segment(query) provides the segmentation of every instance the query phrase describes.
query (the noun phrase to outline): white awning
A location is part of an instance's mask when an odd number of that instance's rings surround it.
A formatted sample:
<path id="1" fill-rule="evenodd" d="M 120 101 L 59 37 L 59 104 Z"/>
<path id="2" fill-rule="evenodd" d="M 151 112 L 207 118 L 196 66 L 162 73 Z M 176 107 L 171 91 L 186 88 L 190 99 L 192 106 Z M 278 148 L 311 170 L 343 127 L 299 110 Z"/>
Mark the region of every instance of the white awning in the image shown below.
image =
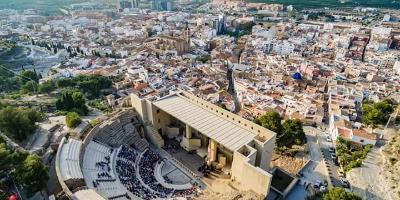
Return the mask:
<path id="1" fill-rule="evenodd" d="M 237 150 L 244 145 L 248 144 L 256 135 L 242 127 L 235 124 L 228 119 L 221 117 L 214 113 L 191 102 L 184 97 L 178 95 L 174 95 L 159 100 L 153 103 L 154 105 L 164 111 L 200 132 L 210 138 L 216 141 L 220 144 L 232 151 L 236 151 Z"/>

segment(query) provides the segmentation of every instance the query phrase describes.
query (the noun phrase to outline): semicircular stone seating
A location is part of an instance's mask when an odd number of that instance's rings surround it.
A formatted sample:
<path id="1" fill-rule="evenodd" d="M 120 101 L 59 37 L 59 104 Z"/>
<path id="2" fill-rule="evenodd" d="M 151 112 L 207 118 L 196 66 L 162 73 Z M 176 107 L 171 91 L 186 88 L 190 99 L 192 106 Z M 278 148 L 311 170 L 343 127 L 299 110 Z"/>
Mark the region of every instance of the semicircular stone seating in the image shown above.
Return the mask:
<path id="1" fill-rule="evenodd" d="M 181 185 L 175 185 L 162 177 L 161 169 L 164 163 L 163 159 L 160 154 L 150 148 L 146 139 L 141 137 L 138 131 L 141 123 L 136 113 L 130 110 L 120 112 L 119 117 L 114 117 L 103 124 L 99 126 L 100 129 L 86 147 L 83 158 L 82 171 L 87 186 L 96 190 L 99 194 L 108 199 L 143 199 L 147 200 L 154 199 L 162 199 L 193 196 L 197 191 L 198 188 L 189 183 Z"/>

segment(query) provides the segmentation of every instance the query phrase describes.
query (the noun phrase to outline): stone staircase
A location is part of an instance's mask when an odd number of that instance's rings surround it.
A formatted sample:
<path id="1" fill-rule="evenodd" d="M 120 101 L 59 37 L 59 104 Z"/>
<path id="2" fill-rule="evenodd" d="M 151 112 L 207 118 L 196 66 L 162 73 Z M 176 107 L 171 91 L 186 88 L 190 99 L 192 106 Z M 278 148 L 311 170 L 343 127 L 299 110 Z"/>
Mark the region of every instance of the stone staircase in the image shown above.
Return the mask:
<path id="1" fill-rule="evenodd" d="M 132 146 L 141 151 L 144 151 L 149 145 L 149 144 L 145 138 L 141 138 L 137 132 L 135 135 L 134 133 L 132 139 L 133 143 Z"/>
<path id="2" fill-rule="evenodd" d="M 164 142 L 163 138 L 161 136 L 152 124 L 148 123 L 145 123 L 146 137 L 155 145 L 159 148 L 163 147 L 165 143 Z"/>

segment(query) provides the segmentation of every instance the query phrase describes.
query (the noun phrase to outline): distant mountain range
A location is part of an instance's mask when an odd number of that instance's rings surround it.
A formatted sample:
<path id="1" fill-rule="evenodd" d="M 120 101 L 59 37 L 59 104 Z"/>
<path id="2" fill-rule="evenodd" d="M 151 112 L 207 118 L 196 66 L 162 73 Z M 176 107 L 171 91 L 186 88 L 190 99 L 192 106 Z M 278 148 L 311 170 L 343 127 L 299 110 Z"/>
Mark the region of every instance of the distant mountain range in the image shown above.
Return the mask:
<path id="1" fill-rule="evenodd" d="M 14 9 L 18 10 L 31 9 L 35 9 L 40 10 L 45 14 L 51 15 L 56 13 L 60 13 L 59 10 L 60 7 L 69 5 L 75 3 L 86 2 L 91 0 L 0 0 L 0 9 Z"/>
<path id="2" fill-rule="evenodd" d="M 331 8 L 340 7 L 355 7 L 359 6 L 366 7 L 387 8 L 400 9 L 400 0 L 247 0 L 253 2 L 274 3 L 278 3 L 288 5 L 293 5 L 296 9 L 311 8 L 320 8 L 327 7 Z M 19 10 L 28 9 L 35 9 L 43 11 L 44 14 L 52 15 L 58 13 L 60 7 L 75 3 L 91 1 L 89 0 L 0 0 L 0 9 L 15 9 Z M 101 0 L 104 1 L 112 1 L 110 0 Z"/>
<path id="3" fill-rule="evenodd" d="M 387 8 L 400 9 L 400 1 L 398 0 L 248 0 L 251 2 L 275 3 L 277 3 L 287 5 L 293 5 L 296 9 L 309 8 L 321 8 L 326 7 L 330 8 L 347 7 L 358 7 L 356 6 L 366 7 Z"/>

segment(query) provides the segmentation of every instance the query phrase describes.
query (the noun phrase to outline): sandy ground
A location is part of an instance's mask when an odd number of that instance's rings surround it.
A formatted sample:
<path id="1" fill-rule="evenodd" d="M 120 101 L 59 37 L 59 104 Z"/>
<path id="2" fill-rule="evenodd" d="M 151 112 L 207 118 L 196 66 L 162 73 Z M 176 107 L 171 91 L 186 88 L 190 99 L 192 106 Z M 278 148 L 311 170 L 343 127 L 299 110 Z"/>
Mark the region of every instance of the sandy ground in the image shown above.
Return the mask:
<path id="1" fill-rule="evenodd" d="M 298 146 L 294 145 L 291 150 L 286 150 L 282 153 L 281 153 L 274 151 L 273 155 L 272 156 L 272 167 L 276 166 L 280 167 L 293 174 L 297 174 L 305 165 L 308 161 L 310 159 L 309 152 L 307 145 L 302 146 Z"/>
<path id="2" fill-rule="evenodd" d="M 273 160 L 272 163 L 273 166 L 278 166 L 293 174 L 296 174 L 307 162 L 308 160 L 305 156 L 304 158 L 294 157 L 279 155 L 274 153 L 272 160 Z"/>
<path id="3" fill-rule="evenodd" d="M 234 183 L 233 183 L 228 179 L 217 179 L 215 180 L 208 180 L 209 185 L 199 196 L 194 199 L 199 200 L 251 200 L 261 200 L 264 199 L 253 192 L 249 191 L 239 191 L 233 187 Z"/>
<path id="4" fill-rule="evenodd" d="M 367 157 L 363 163 L 362 167 L 354 169 L 347 174 L 347 177 L 352 186 L 352 190 L 360 195 L 365 199 L 378 200 L 396 200 L 400 199 L 400 161 L 398 161 L 395 163 L 391 163 L 388 159 L 392 157 L 400 160 L 400 136 L 399 134 L 394 142 L 388 142 L 384 147 L 380 148 L 375 148 L 369 153 Z M 393 150 L 398 151 L 395 155 Z"/>
<path id="5" fill-rule="evenodd" d="M 250 192 L 239 192 L 239 191 L 223 193 L 216 193 L 209 190 L 205 190 L 203 194 L 196 198 L 194 199 L 199 200 L 211 200 L 209 199 L 220 200 L 262 200 L 262 198 L 257 196 L 254 194 Z"/>
<path id="6" fill-rule="evenodd" d="M 320 150 L 317 134 L 323 134 L 318 132 L 322 131 L 312 127 L 306 126 L 305 125 L 304 129 L 307 139 L 307 144 L 305 147 L 306 150 L 303 149 L 299 149 L 299 153 L 296 154 L 295 157 L 283 156 L 274 154 L 272 165 L 274 166 L 278 166 L 293 174 L 298 173 L 300 169 L 303 175 L 300 179 L 301 182 L 314 183 L 318 181 L 322 181 L 327 179 L 326 177 L 328 176 L 325 164 L 322 159 L 323 157 Z M 308 159 L 310 161 L 307 165 Z"/>
<path id="7" fill-rule="evenodd" d="M 395 198 L 390 194 L 391 192 L 386 179 L 384 173 L 382 169 L 383 161 L 382 156 L 379 151 L 379 149 L 373 149 L 368 155 L 364 161 L 362 167 L 354 169 L 348 172 L 346 176 L 352 186 L 352 190 L 360 195 L 366 199 L 377 200 L 395 200 Z"/>

